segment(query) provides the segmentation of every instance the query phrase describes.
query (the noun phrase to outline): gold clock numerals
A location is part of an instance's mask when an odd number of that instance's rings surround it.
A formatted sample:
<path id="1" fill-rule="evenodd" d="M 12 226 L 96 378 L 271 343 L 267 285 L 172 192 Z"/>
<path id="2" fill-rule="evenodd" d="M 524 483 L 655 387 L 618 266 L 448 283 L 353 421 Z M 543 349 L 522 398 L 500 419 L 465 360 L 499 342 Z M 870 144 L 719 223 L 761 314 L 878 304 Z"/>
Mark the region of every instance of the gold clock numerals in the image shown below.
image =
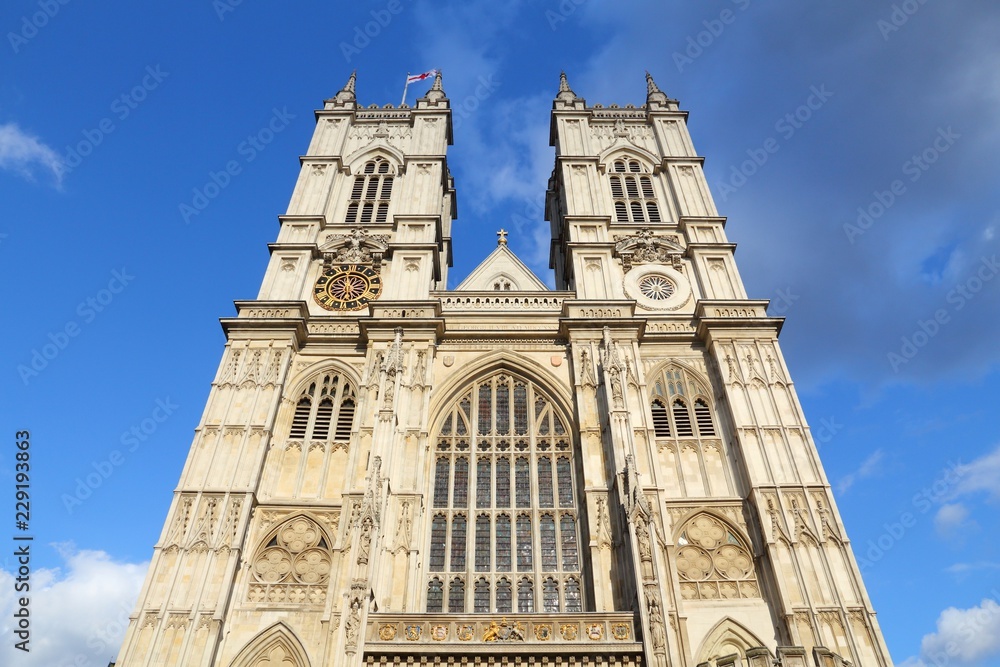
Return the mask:
<path id="1" fill-rule="evenodd" d="M 325 271 L 317 280 L 314 290 L 314 297 L 318 304 L 328 310 L 352 311 L 364 308 L 369 302 L 378 298 L 382 290 L 382 283 L 378 272 L 372 266 L 361 264 L 350 264 L 334 267 Z"/>

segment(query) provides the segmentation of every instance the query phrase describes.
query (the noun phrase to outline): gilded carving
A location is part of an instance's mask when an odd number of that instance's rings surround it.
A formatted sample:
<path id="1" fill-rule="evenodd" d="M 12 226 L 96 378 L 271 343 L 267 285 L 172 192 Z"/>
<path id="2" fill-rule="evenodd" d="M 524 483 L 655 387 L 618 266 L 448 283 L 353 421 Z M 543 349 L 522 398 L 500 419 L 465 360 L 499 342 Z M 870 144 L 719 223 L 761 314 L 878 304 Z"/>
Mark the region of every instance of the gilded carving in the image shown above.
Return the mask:
<path id="1" fill-rule="evenodd" d="M 512 623 L 508 621 L 504 616 L 499 624 L 493 619 L 488 627 L 484 632 L 483 637 L 483 642 L 512 641 L 524 641 L 524 635 L 525 629 L 523 624 L 518 621 Z"/>

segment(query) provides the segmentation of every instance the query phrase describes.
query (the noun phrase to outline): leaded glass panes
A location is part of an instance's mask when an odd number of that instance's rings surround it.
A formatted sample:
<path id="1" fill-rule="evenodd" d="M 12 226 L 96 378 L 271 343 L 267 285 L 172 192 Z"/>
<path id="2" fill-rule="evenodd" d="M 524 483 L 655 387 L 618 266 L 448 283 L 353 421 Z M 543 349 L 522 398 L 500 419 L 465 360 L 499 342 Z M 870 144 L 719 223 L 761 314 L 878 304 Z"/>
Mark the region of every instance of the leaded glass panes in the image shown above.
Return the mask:
<path id="1" fill-rule="evenodd" d="M 446 547 L 447 519 L 443 514 L 434 515 L 432 522 L 431 536 L 430 557 L 429 567 L 430 571 L 437 572 L 444 570 L 445 554 Z"/>
<path id="2" fill-rule="evenodd" d="M 496 433 L 499 435 L 505 435 L 509 434 L 510 424 L 510 390 L 507 384 L 503 383 L 497 385 L 496 394 Z"/>
<path id="3" fill-rule="evenodd" d="M 566 582 L 564 591 L 565 599 L 565 611 L 569 613 L 577 613 L 582 612 L 582 605 L 579 581 L 571 577 Z"/>
<path id="4" fill-rule="evenodd" d="M 459 578 L 454 578 L 449 587 L 448 605 L 450 613 L 464 613 L 465 609 L 465 585 L 463 580 Z"/>
<path id="5" fill-rule="evenodd" d="M 475 567 L 477 572 L 489 571 L 490 567 L 490 519 L 488 515 L 482 514 L 477 517 L 475 541 Z"/>
<path id="6" fill-rule="evenodd" d="M 455 463 L 454 489 L 453 491 L 452 506 L 464 508 L 468 506 L 468 484 L 469 462 L 468 458 L 463 457 L 459 457 Z"/>
<path id="7" fill-rule="evenodd" d="M 444 456 L 437 459 L 434 486 L 434 508 L 443 508 L 448 506 L 448 490 L 450 470 L 450 460 Z"/>
<path id="8" fill-rule="evenodd" d="M 443 584 L 438 578 L 434 578 L 428 583 L 427 604 L 427 612 L 443 612 Z"/>
<path id="9" fill-rule="evenodd" d="M 545 508 L 553 507 L 554 503 L 553 498 L 552 465 L 551 459 L 546 456 L 538 458 L 538 480 L 539 506 Z"/>
<path id="10" fill-rule="evenodd" d="M 518 612 L 523 613 L 532 613 L 534 610 L 534 602 L 533 585 L 531 579 L 523 578 L 518 583 Z"/>
<path id="11" fill-rule="evenodd" d="M 571 463 L 568 457 L 564 456 L 560 456 L 557 460 L 557 470 L 559 503 L 560 507 L 571 507 L 575 506 L 572 485 Z"/>
<path id="12" fill-rule="evenodd" d="M 497 469 L 496 506 L 504 508 L 510 507 L 510 459 L 507 457 L 499 457 L 497 460 Z"/>
<path id="13" fill-rule="evenodd" d="M 579 558 L 577 542 L 576 522 L 574 517 L 568 513 L 564 513 L 561 517 L 560 522 L 561 552 L 562 550 L 562 566 L 564 571 L 577 571 L 579 568 Z"/>
<path id="14" fill-rule="evenodd" d="M 516 526 L 517 532 L 516 536 L 517 540 L 517 566 L 519 572 L 530 571 L 532 568 L 532 542 L 531 519 L 529 515 L 522 514 L 517 517 L 517 522 Z"/>
<path id="15" fill-rule="evenodd" d="M 518 457 L 515 463 L 515 486 L 516 506 L 520 508 L 530 507 L 530 475 L 528 460 L 526 457 Z"/>
<path id="16" fill-rule="evenodd" d="M 511 571 L 511 522 L 510 515 L 506 514 L 499 514 L 496 519 L 496 571 L 507 572 Z"/>
<path id="17" fill-rule="evenodd" d="M 491 460 L 485 457 L 477 460 L 476 504 L 477 508 L 489 508 L 491 505 Z"/>
<path id="18" fill-rule="evenodd" d="M 482 384 L 479 389 L 478 417 L 479 431 L 479 435 L 486 435 L 490 433 L 491 429 L 492 419 L 491 388 L 489 384 Z"/>
<path id="19" fill-rule="evenodd" d="M 477 613 L 582 609 L 577 578 L 575 588 L 566 588 L 571 574 L 580 571 L 579 534 L 573 478 L 573 428 L 551 398 L 531 383 L 504 370 L 474 382 L 458 394 L 439 422 L 432 479 L 432 504 L 438 512 L 431 521 L 428 567 L 430 572 L 450 572 L 447 579 L 430 579 L 427 590 L 427 610 L 469 610 Z M 508 579 L 512 571 L 518 572 L 517 580 Z M 468 512 L 473 495 L 475 511 Z"/>
<path id="20" fill-rule="evenodd" d="M 466 566 L 466 543 L 467 521 L 465 515 L 456 515 L 452 521 L 451 550 L 451 571 L 463 571 Z"/>
<path id="21" fill-rule="evenodd" d="M 560 608 L 559 599 L 559 591 L 557 582 L 551 577 L 547 577 L 543 584 L 543 611 L 547 613 L 558 613 Z"/>
<path id="22" fill-rule="evenodd" d="M 514 389 L 514 401 L 515 435 L 526 435 L 528 427 L 527 388 L 523 383 L 517 383 Z"/>
<path id="23" fill-rule="evenodd" d="M 497 582 L 496 593 L 496 609 L 497 613 L 512 613 L 512 590 L 511 583 L 507 578 L 502 578 Z"/>
<path id="24" fill-rule="evenodd" d="M 551 514 L 543 514 L 540 518 L 540 533 L 541 561 L 543 571 L 549 572 L 557 570 L 556 541 L 556 535 L 555 520 Z"/>
<path id="25" fill-rule="evenodd" d="M 474 603 L 474 613 L 490 613 L 490 585 L 488 580 L 484 578 L 480 578 L 475 582 Z"/>

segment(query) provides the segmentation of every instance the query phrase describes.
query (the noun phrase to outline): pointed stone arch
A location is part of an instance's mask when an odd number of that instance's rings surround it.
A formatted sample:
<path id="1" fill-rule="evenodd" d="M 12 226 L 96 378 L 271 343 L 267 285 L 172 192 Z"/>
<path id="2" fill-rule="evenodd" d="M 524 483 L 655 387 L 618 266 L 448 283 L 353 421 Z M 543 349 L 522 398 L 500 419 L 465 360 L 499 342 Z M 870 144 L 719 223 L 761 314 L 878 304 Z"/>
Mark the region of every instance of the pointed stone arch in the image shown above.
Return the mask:
<path id="1" fill-rule="evenodd" d="M 342 375 L 356 388 L 362 387 L 361 377 L 357 370 L 350 365 L 336 361 L 322 360 L 292 373 L 288 379 L 285 393 L 286 401 L 293 401 L 293 397 L 299 396 L 308 386 L 309 382 L 318 378 L 325 373 L 332 372 Z"/>
<path id="2" fill-rule="evenodd" d="M 374 145 L 368 145 L 344 158 L 345 168 L 350 175 L 357 175 L 361 170 L 364 164 L 377 157 L 381 157 L 389 161 L 396 175 L 402 175 L 406 158 L 400 150 L 385 142 L 381 142 Z"/>
<path id="3" fill-rule="evenodd" d="M 231 667 L 310 667 L 310 662 L 303 645 L 288 626 L 283 623 L 279 622 L 259 634 L 249 642 L 231 663 Z"/>
<path id="4" fill-rule="evenodd" d="M 764 642 L 751 631 L 731 617 L 727 616 L 718 622 L 705 637 L 697 653 L 696 664 L 709 663 L 721 657 L 737 654 L 744 659 L 748 650 L 765 646 Z"/>
<path id="5" fill-rule="evenodd" d="M 508 352 L 488 354 L 454 372 L 431 416 L 432 451 L 425 466 L 430 504 L 430 529 L 425 546 L 428 554 L 428 579 L 425 586 L 427 612 L 529 613 L 535 611 L 581 613 L 592 605 L 579 584 L 588 565 L 582 545 L 590 544 L 583 519 L 583 475 L 572 411 L 559 386 L 536 364 Z"/>
<path id="6" fill-rule="evenodd" d="M 430 424 L 439 427 L 445 411 L 457 398 L 459 393 L 468 385 L 495 372 L 504 371 L 521 376 L 540 387 L 551 396 L 565 417 L 572 418 L 574 401 L 567 386 L 535 360 L 509 350 L 497 350 L 483 355 L 452 371 L 436 392 L 429 407 Z"/>
<path id="7" fill-rule="evenodd" d="M 648 151 L 632 144 L 624 144 L 617 142 L 599 154 L 599 167 L 600 173 L 607 175 L 611 173 L 609 166 L 617 159 L 634 159 L 639 161 L 648 169 L 647 174 L 657 174 L 661 160 Z"/>

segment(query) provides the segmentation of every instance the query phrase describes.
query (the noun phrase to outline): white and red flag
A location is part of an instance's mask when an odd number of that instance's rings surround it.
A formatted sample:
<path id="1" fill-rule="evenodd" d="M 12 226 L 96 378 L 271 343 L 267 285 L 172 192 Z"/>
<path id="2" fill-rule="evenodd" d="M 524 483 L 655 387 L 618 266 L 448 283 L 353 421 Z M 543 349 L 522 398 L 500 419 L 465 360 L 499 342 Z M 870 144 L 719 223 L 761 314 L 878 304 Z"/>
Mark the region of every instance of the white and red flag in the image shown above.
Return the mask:
<path id="1" fill-rule="evenodd" d="M 435 76 L 439 71 L 435 69 L 422 73 L 413 75 L 409 75 L 406 82 L 407 84 L 422 81 L 431 77 Z"/>

